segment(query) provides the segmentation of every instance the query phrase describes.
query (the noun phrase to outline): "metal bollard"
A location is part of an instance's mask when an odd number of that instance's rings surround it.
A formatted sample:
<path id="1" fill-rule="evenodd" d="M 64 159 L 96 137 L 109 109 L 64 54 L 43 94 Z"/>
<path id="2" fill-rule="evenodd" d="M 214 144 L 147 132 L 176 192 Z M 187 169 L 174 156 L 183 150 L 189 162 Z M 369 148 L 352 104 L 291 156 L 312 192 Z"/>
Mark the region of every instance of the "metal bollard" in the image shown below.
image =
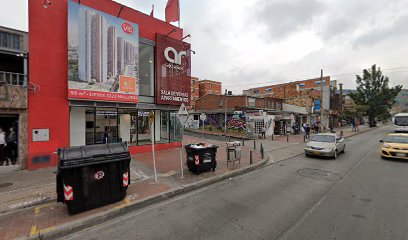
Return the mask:
<path id="1" fill-rule="evenodd" d="M 289 142 L 289 134 L 287 134 L 287 142 Z"/>
<path id="2" fill-rule="evenodd" d="M 262 143 L 261 144 L 260 149 L 262 160 L 264 157 L 264 149 Z"/>
<path id="3" fill-rule="evenodd" d="M 245 140 L 246 139 L 242 138 L 242 146 L 246 145 L 245 144 Z"/>
<path id="4" fill-rule="evenodd" d="M 254 139 L 254 149 L 256 149 L 256 141 Z"/>
<path id="5" fill-rule="evenodd" d="M 253 164 L 253 159 L 252 150 L 250 150 L 250 164 Z"/>
<path id="6" fill-rule="evenodd" d="M 274 134 L 272 134 L 272 140 L 274 140 Z"/>
<path id="7" fill-rule="evenodd" d="M 304 142 L 306 142 L 306 136 L 304 134 Z"/>

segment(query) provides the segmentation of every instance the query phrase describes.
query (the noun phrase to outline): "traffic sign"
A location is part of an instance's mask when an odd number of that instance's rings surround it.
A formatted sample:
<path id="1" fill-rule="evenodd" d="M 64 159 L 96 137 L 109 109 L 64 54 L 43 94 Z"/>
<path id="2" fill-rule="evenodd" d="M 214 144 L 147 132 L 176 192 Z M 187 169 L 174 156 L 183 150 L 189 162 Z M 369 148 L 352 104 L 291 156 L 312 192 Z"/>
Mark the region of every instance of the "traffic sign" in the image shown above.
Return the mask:
<path id="1" fill-rule="evenodd" d="M 205 121 L 206 119 L 206 114 L 205 113 L 201 113 L 200 116 L 200 120 Z"/>

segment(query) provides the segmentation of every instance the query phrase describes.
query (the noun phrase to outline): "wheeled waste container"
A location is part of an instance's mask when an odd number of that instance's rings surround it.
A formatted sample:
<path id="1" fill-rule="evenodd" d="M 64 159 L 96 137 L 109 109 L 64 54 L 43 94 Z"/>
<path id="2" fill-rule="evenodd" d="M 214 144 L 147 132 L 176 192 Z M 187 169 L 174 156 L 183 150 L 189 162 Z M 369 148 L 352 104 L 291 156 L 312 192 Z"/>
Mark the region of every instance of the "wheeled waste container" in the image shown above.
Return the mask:
<path id="1" fill-rule="evenodd" d="M 184 145 L 187 153 L 187 165 L 190 171 L 196 173 L 197 175 L 201 172 L 211 170 L 215 171 L 217 164 L 216 158 L 216 154 L 218 146 L 211 144 L 200 143 L 198 144 L 190 144 Z"/>
<path id="2" fill-rule="evenodd" d="M 112 143 L 110 144 L 103 144 L 73 147 L 58 149 L 59 160 L 57 176 L 57 201 L 66 203 L 69 214 L 79 213 L 83 211 L 119 201 L 125 198 L 127 189 L 130 182 L 130 155 L 126 143 Z"/>

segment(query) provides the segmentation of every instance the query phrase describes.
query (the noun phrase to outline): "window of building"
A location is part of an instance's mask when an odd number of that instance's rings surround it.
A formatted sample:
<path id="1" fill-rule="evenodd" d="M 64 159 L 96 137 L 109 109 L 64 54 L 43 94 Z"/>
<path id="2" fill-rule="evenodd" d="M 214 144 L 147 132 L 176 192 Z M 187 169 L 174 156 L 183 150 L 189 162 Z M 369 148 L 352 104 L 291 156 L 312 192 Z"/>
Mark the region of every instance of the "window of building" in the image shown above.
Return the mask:
<path id="1" fill-rule="evenodd" d="M 271 92 L 272 90 L 272 88 L 267 88 L 266 87 L 265 92 Z"/>
<path id="2" fill-rule="evenodd" d="M 302 88 L 306 85 L 304 83 L 300 83 L 298 84 L 300 88 Z"/>
<path id="3" fill-rule="evenodd" d="M 275 102 L 272 100 L 268 100 L 268 108 L 271 109 L 275 109 Z"/>
<path id="4" fill-rule="evenodd" d="M 224 99 L 222 98 L 220 98 L 219 101 L 219 107 L 223 107 L 224 103 Z"/>
<path id="5" fill-rule="evenodd" d="M 320 85 L 321 81 L 320 80 L 318 81 L 315 82 L 316 85 Z M 323 85 L 325 85 L 325 82 L 323 80 Z"/>
<path id="6" fill-rule="evenodd" d="M 21 48 L 21 37 L 20 35 L 6 32 L 0 32 L 0 47 L 9 48 L 20 50 Z"/>
<path id="7" fill-rule="evenodd" d="M 254 95 L 255 94 L 258 94 L 259 92 L 259 90 L 257 89 L 255 90 L 253 90 Z"/>
<path id="8" fill-rule="evenodd" d="M 256 105 L 256 99 L 254 98 L 248 98 L 248 106 L 251 107 L 255 107 Z"/>
<path id="9" fill-rule="evenodd" d="M 143 43 L 139 43 L 139 78 L 140 76 L 139 85 L 139 95 L 144 96 L 154 96 L 154 68 L 155 64 L 154 59 L 154 47 Z"/>
<path id="10" fill-rule="evenodd" d="M 281 102 L 276 102 L 276 110 L 281 110 L 282 109 L 282 105 Z"/>

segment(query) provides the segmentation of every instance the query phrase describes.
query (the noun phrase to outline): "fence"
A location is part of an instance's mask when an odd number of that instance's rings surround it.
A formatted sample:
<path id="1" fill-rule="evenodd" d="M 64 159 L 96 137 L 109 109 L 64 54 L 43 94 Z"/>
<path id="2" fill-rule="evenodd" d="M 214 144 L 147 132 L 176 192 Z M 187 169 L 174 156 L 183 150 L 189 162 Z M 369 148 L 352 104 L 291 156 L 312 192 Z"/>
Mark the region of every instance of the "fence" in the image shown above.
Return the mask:
<path id="1" fill-rule="evenodd" d="M 0 71 L 0 83 L 3 82 L 4 82 L 9 85 L 22 86 L 27 86 L 27 76 L 24 74 L 8 72 Z"/>

